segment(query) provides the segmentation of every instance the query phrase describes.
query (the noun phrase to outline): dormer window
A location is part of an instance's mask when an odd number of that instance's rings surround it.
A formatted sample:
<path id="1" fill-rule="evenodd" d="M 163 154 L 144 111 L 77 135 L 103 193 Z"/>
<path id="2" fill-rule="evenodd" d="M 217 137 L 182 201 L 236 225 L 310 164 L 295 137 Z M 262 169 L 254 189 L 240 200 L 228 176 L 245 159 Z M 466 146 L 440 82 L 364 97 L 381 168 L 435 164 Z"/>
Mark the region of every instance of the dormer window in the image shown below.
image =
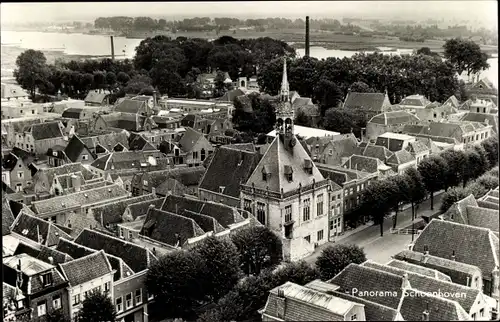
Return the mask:
<path id="1" fill-rule="evenodd" d="M 285 169 L 284 170 L 285 176 L 289 182 L 293 181 L 293 170 L 291 166 L 285 165 Z"/>
<path id="2" fill-rule="evenodd" d="M 43 286 L 48 286 L 52 285 L 53 281 L 53 278 L 52 273 L 47 273 L 42 275 L 42 280 Z"/>
<path id="3" fill-rule="evenodd" d="M 305 159 L 304 164 L 304 168 L 307 173 L 311 175 L 312 173 L 313 168 L 312 161 L 308 159 Z"/>
<path id="4" fill-rule="evenodd" d="M 266 164 L 264 167 L 263 165 L 262 172 L 262 179 L 265 181 L 269 180 L 269 179 L 271 175 L 271 173 L 269 168 Z"/>

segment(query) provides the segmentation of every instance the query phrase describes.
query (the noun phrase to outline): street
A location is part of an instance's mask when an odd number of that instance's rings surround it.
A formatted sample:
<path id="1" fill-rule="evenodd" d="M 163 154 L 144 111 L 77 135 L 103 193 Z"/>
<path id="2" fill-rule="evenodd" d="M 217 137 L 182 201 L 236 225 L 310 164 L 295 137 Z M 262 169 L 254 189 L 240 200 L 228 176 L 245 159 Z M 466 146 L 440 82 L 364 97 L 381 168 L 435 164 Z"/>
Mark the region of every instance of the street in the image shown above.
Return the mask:
<path id="1" fill-rule="evenodd" d="M 304 259 L 307 263 L 314 263 L 323 249 L 330 245 L 337 243 L 348 244 L 354 244 L 364 248 L 367 258 L 378 262 L 384 264 L 390 260 L 393 255 L 407 248 L 411 241 L 411 235 L 405 235 L 391 234 L 389 231 L 392 226 L 393 222 L 392 218 L 387 218 L 384 222 L 384 236 L 380 237 L 380 229 L 379 225 L 374 225 L 355 233 L 336 242 L 329 242 L 318 247 L 313 254 Z M 430 199 L 426 200 L 420 204 L 417 214 L 417 220 L 421 215 L 429 216 L 438 211 L 441 205 L 441 200 L 443 193 L 434 196 L 434 210 L 430 210 Z M 396 228 L 405 228 L 412 224 L 411 215 L 411 207 L 398 213 L 398 220 Z"/>

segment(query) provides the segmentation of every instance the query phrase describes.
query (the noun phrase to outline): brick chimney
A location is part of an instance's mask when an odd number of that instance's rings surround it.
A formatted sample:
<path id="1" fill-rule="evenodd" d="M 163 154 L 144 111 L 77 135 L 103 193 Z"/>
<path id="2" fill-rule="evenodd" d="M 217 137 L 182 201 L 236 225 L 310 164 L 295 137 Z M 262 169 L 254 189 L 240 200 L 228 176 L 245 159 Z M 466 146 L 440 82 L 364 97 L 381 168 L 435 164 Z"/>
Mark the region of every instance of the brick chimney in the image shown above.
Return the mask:
<path id="1" fill-rule="evenodd" d="M 81 191 L 81 178 L 78 176 L 73 174 L 71 177 L 71 182 L 72 186 L 75 190 L 75 192 L 77 192 Z"/>
<path id="2" fill-rule="evenodd" d="M 310 53 L 310 31 L 309 20 L 309 16 L 306 16 L 306 20 L 305 25 L 306 23 L 305 29 L 306 27 L 305 33 L 306 31 L 305 40 L 305 56 L 308 57 L 309 57 Z"/>

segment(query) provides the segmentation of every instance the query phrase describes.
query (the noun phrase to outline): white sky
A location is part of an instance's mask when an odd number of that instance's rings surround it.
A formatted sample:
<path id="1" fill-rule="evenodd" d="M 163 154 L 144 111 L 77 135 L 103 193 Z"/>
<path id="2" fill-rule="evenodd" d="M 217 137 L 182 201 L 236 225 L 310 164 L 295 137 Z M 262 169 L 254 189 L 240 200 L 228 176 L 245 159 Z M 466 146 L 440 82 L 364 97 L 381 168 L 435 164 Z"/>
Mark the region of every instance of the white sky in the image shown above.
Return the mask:
<path id="1" fill-rule="evenodd" d="M 475 19 L 495 25 L 497 20 L 497 1 L 491 0 L 482 0 L 466 1 L 457 0 L 453 1 L 296 1 L 196 2 L 143 2 L 139 3 L 129 2 L 116 3 L 102 2 L 86 3 L 82 2 L 36 3 L 0 3 L 1 23 L 32 22 L 54 22 L 80 20 L 92 21 L 99 16 L 149 16 L 179 19 L 186 17 L 203 16 L 221 17 L 228 16 L 245 18 L 262 17 L 288 17 L 293 18 L 309 16 L 313 18 L 339 18 L 345 16 L 353 16 L 365 18 L 389 17 L 407 19 L 425 19 L 429 18 L 440 19 Z"/>

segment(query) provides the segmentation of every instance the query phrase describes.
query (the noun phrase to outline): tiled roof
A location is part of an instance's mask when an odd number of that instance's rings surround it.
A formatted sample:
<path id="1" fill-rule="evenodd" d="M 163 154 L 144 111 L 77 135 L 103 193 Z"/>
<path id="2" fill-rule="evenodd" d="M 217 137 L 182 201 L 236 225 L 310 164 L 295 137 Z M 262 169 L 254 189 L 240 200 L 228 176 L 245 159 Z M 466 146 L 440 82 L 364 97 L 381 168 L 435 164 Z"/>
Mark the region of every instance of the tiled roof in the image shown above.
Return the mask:
<path id="1" fill-rule="evenodd" d="M 129 99 L 125 99 L 117 105 L 115 107 L 115 111 L 120 112 L 135 114 L 139 114 L 147 112 L 146 111 L 146 103 L 143 101 Z"/>
<path id="2" fill-rule="evenodd" d="M 444 103 L 443 105 L 450 105 L 458 109 L 460 105 L 460 104 L 457 98 L 453 95 L 447 99 Z"/>
<path id="3" fill-rule="evenodd" d="M 243 221 L 243 217 L 233 208 L 219 203 L 205 201 L 195 200 L 189 198 L 171 195 L 166 197 L 161 210 L 170 212 L 176 214 L 180 214 L 180 211 L 184 209 L 196 213 L 200 213 L 215 218 L 223 227 L 228 228 L 232 224 Z"/>
<path id="4" fill-rule="evenodd" d="M 397 260 L 404 261 L 416 265 L 436 270 L 451 277 L 452 282 L 463 285 L 467 285 L 474 275 L 475 274 L 481 274 L 481 272 L 477 266 L 475 266 L 444 258 L 434 256 L 408 250 L 404 250 L 393 257 Z"/>
<path id="5" fill-rule="evenodd" d="M 136 217 L 142 216 L 147 214 L 150 205 L 154 205 L 156 209 L 160 209 L 160 208 L 164 202 L 164 199 L 151 199 L 153 200 L 148 200 L 131 204 L 130 203 L 127 207 L 131 215 L 134 220 L 138 218 Z"/>
<path id="6" fill-rule="evenodd" d="M 381 165 L 382 161 L 376 158 L 368 157 L 357 155 L 353 155 L 341 166 L 345 166 L 349 169 L 366 172 L 371 173 L 377 173 L 378 171 L 379 166 Z"/>
<path id="7" fill-rule="evenodd" d="M 147 195 L 141 195 L 141 196 L 124 199 L 90 208 L 94 217 L 96 221 L 101 223 L 104 227 L 109 224 L 114 224 L 122 222 L 122 216 L 124 212 L 128 205 L 140 202 L 147 201 L 155 199 L 155 197 L 152 193 Z"/>
<path id="8" fill-rule="evenodd" d="M 41 177 L 44 173 L 47 177 L 49 185 L 53 182 L 54 176 L 58 175 L 67 174 L 78 172 L 81 172 L 84 176 L 85 180 L 92 179 L 94 175 L 80 163 L 68 163 L 58 167 L 48 168 L 41 168 L 35 175 L 33 179 L 36 183 L 36 179 Z"/>
<path id="9" fill-rule="evenodd" d="M 497 232 L 499 231 L 500 220 L 499 212 L 496 210 L 486 208 L 471 206 L 467 206 L 466 209 L 467 210 L 468 224 L 473 226 L 487 228 Z"/>
<path id="10" fill-rule="evenodd" d="M 29 154 L 27 151 L 14 147 L 6 157 L 2 160 L 2 164 L 3 170 L 10 171 L 11 171 L 16 168 L 16 166 L 20 160 L 21 160 L 24 165 L 27 166 L 34 160 L 34 156 Z"/>
<path id="11" fill-rule="evenodd" d="M 71 180 L 73 176 L 79 177 L 81 185 L 85 184 L 85 180 L 81 171 L 76 172 L 71 174 L 67 174 L 57 175 L 54 177 L 59 183 L 63 189 L 73 188 L 71 186 Z"/>
<path id="12" fill-rule="evenodd" d="M 65 253 L 49 247 L 43 246 L 41 246 L 41 250 L 36 258 L 45 262 L 48 263 L 55 265 L 62 264 L 73 260 L 73 258 L 69 255 Z"/>
<path id="13" fill-rule="evenodd" d="M 242 150 L 238 150 L 230 148 L 222 147 L 215 151 L 214 155 L 202 179 L 199 187 L 206 190 L 220 193 L 220 187 L 224 187 L 223 194 L 233 197 L 239 198 L 240 192 L 240 184 L 245 183 L 259 163 L 260 155 L 258 152 L 249 152 Z"/>
<path id="14" fill-rule="evenodd" d="M 401 105 L 419 106 L 423 107 L 430 103 L 430 102 L 425 96 L 421 95 L 411 95 L 406 97 L 398 104 Z"/>
<path id="15" fill-rule="evenodd" d="M 195 213 L 191 211 L 187 210 L 183 210 L 180 214 L 184 217 L 193 219 L 199 226 L 204 232 L 208 232 L 213 231 L 211 232 L 218 233 L 224 231 L 225 229 L 223 226 L 219 224 L 215 218 L 198 213 Z"/>
<path id="16" fill-rule="evenodd" d="M 404 111 L 394 111 L 390 112 L 387 112 L 376 115 L 371 119 L 370 118 L 369 123 L 373 123 L 385 125 L 394 125 L 414 123 L 419 122 L 419 118 L 411 113 Z"/>
<path id="17" fill-rule="evenodd" d="M 201 137 L 203 137 L 203 134 L 194 130 L 191 128 L 186 128 L 186 130 L 181 139 L 179 140 L 178 145 L 184 152 L 190 152 Z"/>
<path id="18" fill-rule="evenodd" d="M 403 261 L 394 259 L 387 263 L 388 266 L 396 268 L 410 272 L 415 273 L 445 281 L 452 281 L 448 275 L 444 274 L 437 270 L 413 264 Z"/>
<path id="19" fill-rule="evenodd" d="M 168 178 L 172 178 L 178 181 L 185 186 L 198 186 L 199 183 L 202 177 L 205 172 L 205 168 L 202 165 L 197 167 L 191 167 L 171 168 L 163 170 L 140 173 L 136 174 L 132 179 L 132 184 L 142 186 L 145 179 L 148 183 L 148 186 L 151 187 L 159 188 Z"/>
<path id="20" fill-rule="evenodd" d="M 14 221 L 14 216 L 11 210 L 9 203 L 6 198 L 4 193 L 2 191 L 2 236 L 4 236 L 10 234 L 10 227 Z"/>
<path id="21" fill-rule="evenodd" d="M 474 196 L 472 194 L 454 203 L 442 216 L 448 220 L 463 224 L 468 224 L 467 206 L 478 206 L 477 202 Z"/>
<path id="22" fill-rule="evenodd" d="M 149 209 L 143 226 L 140 232 L 140 234 L 169 245 L 174 246 L 181 246 L 190 238 L 201 236 L 205 233 L 193 219 L 172 213 L 152 208 L 153 209 Z"/>
<path id="23" fill-rule="evenodd" d="M 332 279 L 327 282 L 340 286 L 338 290 L 340 292 L 350 293 L 353 289 L 357 289 L 362 294 L 369 295 L 362 298 L 394 309 L 398 308 L 400 301 L 403 296 L 403 277 L 390 273 L 367 267 L 362 266 L 355 264 L 350 264 L 345 269 Z M 380 292 L 390 292 L 396 296 L 376 296 Z M 375 294 L 372 296 L 369 294 Z"/>
<path id="24" fill-rule="evenodd" d="M 82 152 L 83 151 L 87 149 L 87 151 L 88 155 L 92 154 L 90 152 L 80 138 L 75 134 L 69 141 L 67 146 L 65 147 L 64 152 L 68 158 L 71 162 L 75 162 Z"/>
<path id="25" fill-rule="evenodd" d="M 98 143 L 99 144 L 110 151 L 112 151 L 115 146 L 119 143 L 128 148 L 128 138 L 125 132 L 119 132 L 117 133 L 112 133 L 95 136 L 89 137 L 84 137 L 80 138 L 85 144 L 85 145 L 91 149 L 95 149 Z"/>
<path id="26" fill-rule="evenodd" d="M 376 158 L 382 161 L 383 162 L 387 162 L 387 160 L 394 154 L 390 150 L 383 146 L 370 144 L 367 144 L 365 148 L 362 149 L 362 151 L 361 155 L 367 157 Z"/>
<path id="27" fill-rule="evenodd" d="M 354 306 L 359 306 L 357 303 L 303 286 L 290 282 L 286 283 L 271 290 L 265 307 L 263 313 L 274 317 L 278 317 L 278 303 L 279 297 L 278 292 L 283 292 L 286 303 L 283 320 L 286 321 L 336 321 L 343 320 L 343 318 Z"/>
<path id="28" fill-rule="evenodd" d="M 128 192 L 117 184 L 107 186 L 78 192 L 77 192 L 44 200 L 32 202 L 32 205 L 35 212 L 40 215 L 48 214 L 76 207 L 81 207 L 87 205 L 91 205 L 103 201 L 120 197 L 127 196 Z"/>
<path id="29" fill-rule="evenodd" d="M 372 261 L 368 261 L 361 264 L 364 266 L 369 267 L 394 274 L 401 276 L 407 275 L 408 280 L 412 289 L 428 293 L 435 294 L 442 292 L 443 295 L 438 296 L 453 301 L 457 301 L 467 312 L 471 311 L 472 307 L 480 294 L 478 289 L 468 287 L 448 281 L 444 281 L 437 279 L 390 266 L 382 265 Z M 456 296 L 456 294 L 465 294 L 465 296 Z M 446 294 L 450 294 L 447 297 Z"/>
<path id="30" fill-rule="evenodd" d="M 461 121 L 479 122 L 484 123 L 488 122 L 488 124 L 492 126 L 493 131 L 496 132 L 498 131 L 498 114 L 486 113 L 466 113 L 461 119 Z"/>
<path id="31" fill-rule="evenodd" d="M 381 93 L 365 93 L 349 92 L 347 96 L 344 104 L 344 108 L 350 109 L 355 108 L 360 108 L 376 112 L 382 112 L 384 109 L 384 103 L 386 99 L 385 94 Z"/>
<path id="32" fill-rule="evenodd" d="M 317 163 L 316 164 L 318 168 L 324 177 L 329 179 L 339 185 L 342 185 L 347 182 L 354 180 L 361 180 L 374 174 L 366 172 L 349 169 L 339 166 L 335 166 Z"/>
<path id="33" fill-rule="evenodd" d="M 254 186 L 259 189 L 266 190 L 277 193 L 286 193 L 298 189 L 299 183 L 304 187 L 314 183 L 312 181 L 319 182 L 325 179 L 314 164 L 312 166 L 312 174 L 309 174 L 304 167 L 306 160 L 312 163 L 311 159 L 302 145 L 298 142 L 292 146 L 287 146 L 283 138 L 278 135 L 273 141 L 263 156 L 258 165 L 250 176 L 245 185 Z M 285 167 L 290 167 L 293 173 L 293 181 L 288 181 L 285 172 Z M 269 169 L 270 177 L 264 181 L 262 174 L 264 168 Z M 295 136 L 293 139 L 298 140 Z"/>
<path id="34" fill-rule="evenodd" d="M 493 270 L 498 264 L 498 238 L 488 229 L 459 224 L 447 221 L 433 219 L 424 229 L 415 242 L 413 250 L 420 252 L 424 252 L 424 247 L 428 248 L 429 254 L 445 258 L 451 259 L 454 252 L 456 261 L 478 266 L 481 270 L 484 278 L 489 279 Z"/>
<path id="35" fill-rule="evenodd" d="M 52 246 L 57 244 L 60 237 L 71 239 L 71 237 L 65 232 L 57 227 L 53 224 L 46 221 L 23 212 L 19 214 L 15 221 L 12 227 L 12 232 L 36 242 L 40 242 L 38 236 L 39 234 L 43 242 L 40 244 L 47 246 Z"/>
<path id="36" fill-rule="evenodd" d="M 134 272 L 139 272 L 147 268 L 150 263 L 155 260 L 154 255 L 150 253 L 147 249 L 129 242 L 123 241 L 115 237 L 110 236 L 94 231 L 84 229 L 75 240 L 75 242 L 84 246 L 97 250 L 103 250 L 108 254 L 110 254 L 122 259 Z"/>
<path id="37" fill-rule="evenodd" d="M 100 93 L 97 91 L 89 91 L 89 92 L 85 98 L 84 101 L 87 103 L 91 103 L 102 104 L 108 95 L 107 93 Z"/>
<path id="38" fill-rule="evenodd" d="M 113 152 L 96 159 L 91 165 L 93 167 L 104 171 L 109 170 L 118 170 L 136 168 L 142 168 L 141 162 L 145 167 L 149 167 L 152 165 L 149 162 L 150 157 L 156 158 L 156 166 L 159 166 L 163 164 L 167 166 L 168 162 L 168 158 L 162 153 L 158 151 L 128 151 L 124 152 Z"/>
<path id="39" fill-rule="evenodd" d="M 406 150 L 401 150 L 394 152 L 394 153 L 387 161 L 387 163 L 401 165 L 410 162 L 415 161 L 415 157 L 409 152 Z"/>
<path id="40" fill-rule="evenodd" d="M 413 154 L 418 154 L 429 150 L 429 146 L 428 148 L 422 141 L 418 140 L 417 140 L 413 142 L 409 142 L 407 147 L 406 150 Z"/>
<path id="41" fill-rule="evenodd" d="M 366 321 L 395 321 L 398 314 L 397 310 L 359 297 L 353 296 L 349 294 L 336 291 L 330 292 L 328 293 L 330 294 L 343 299 L 358 303 L 364 305 L 365 317 Z"/>
<path id="42" fill-rule="evenodd" d="M 105 255 L 104 251 L 101 250 L 93 254 L 91 254 L 60 265 L 63 273 L 72 287 L 103 277 L 112 272 L 111 266 Z"/>
<path id="43" fill-rule="evenodd" d="M 245 95 L 245 92 L 242 90 L 238 88 L 236 88 L 225 93 L 224 96 L 219 99 L 222 101 L 233 102 L 236 97 L 240 96 Z"/>
<path id="44" fill-rule="evenodd" d="M 45 123 L 33 124 L 31 125 L 28 131 L 33 135 L 34 140 L 41 140 L 55 138 L 63 138 L 63 134 L 60 126 L 60 122 L 43 122 Z"/>

